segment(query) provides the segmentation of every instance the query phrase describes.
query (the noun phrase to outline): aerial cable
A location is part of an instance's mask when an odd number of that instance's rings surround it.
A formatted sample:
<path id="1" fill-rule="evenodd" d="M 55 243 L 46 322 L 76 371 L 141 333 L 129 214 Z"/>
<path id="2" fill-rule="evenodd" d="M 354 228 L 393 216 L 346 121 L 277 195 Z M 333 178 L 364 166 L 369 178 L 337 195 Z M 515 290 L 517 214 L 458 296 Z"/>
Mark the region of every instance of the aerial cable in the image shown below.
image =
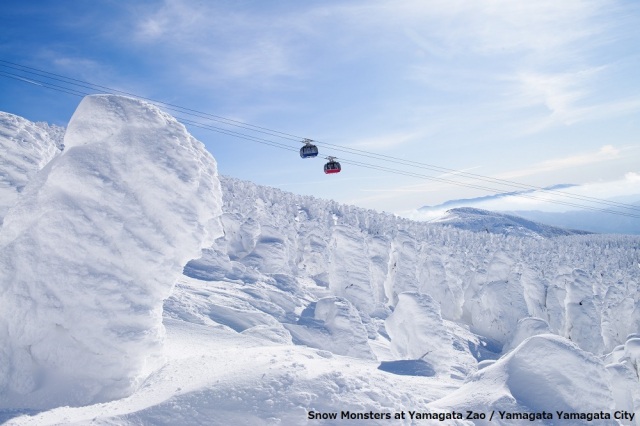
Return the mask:
<path id="1" fill-rule="evenodd" d="M 640 211 L 640 207 L 608 200 L 601 199 L 584 195 L 579 195 L 556 189 L 550 189 L 503 179 L 494 178 L 487 176 L 421 163 L 409 160 L 399 159 L 395 157 L 382 154 L 372 153 L 366 151 L 320 142 L 316 142 L 320 145 L 331 146 L 334 150 L 353 154 L 361 156 L 393 163 L 411 166 L 428 170 L 454 174 L 458 176 L 471 178 L 495 184 L 522 189 L 559 194 L 565 197 L 590 202 L 601 204 L 607 204 L 613 207 L 625 208 L 626 209 Z"/>
<path id="2" fill-rule="evenodd" d="M 257 143 L 267 145 L 285 150 L 294 152 L 298 152 L 298 149 L 291 147 L 291 146 L 276 142 L 258 138 L 250 135 L 247 135 L 218 127 L 192 121 L 181 117 L 175 117 L 181 122 L 186 123 L 192 126 L 212 131 Z"/>
<path id="3" fill-rule="evenodd" d="M 377 165 L 373 165 L 352 160 L 340 160 L 344 163 L 357 166 L 406 176 L 435 181 L 487 191 L 495 192 L 495 188 L 487 187 L 470 183 L 467 183 L 431 176 L 389 168 Z M 624 212 L 613 210 L 602 209 L 595 207 L 558 200 L 549 199 L 527 194 L 517 193 L 507 195 L 511 196 L 524 198 L 575 207 L 583 209 L 629 217 L 634 218 L 640 218 L 640 216 L 632 213 Z"/>
<path id="4" fill-rule="evenodd" d="M 61 92 L 69 94 L 80 97 L 88 96 L 91 93 L 79 92 L 79 91 L 61 86 L 53 85 L 49 83 L 35 80 L 27 79 L 15 74 L 5 72 L 0 70 L 0 75 L 5 77 L 24 82 L 34 85 L 38 86 L 52 89 Z"/>
<path id="5" fill-rule="evenodd" d="M 438 177 L 432 176 L 365 163 L 349 159 L 345 160 L 341 159 L 342 163 L 354 165 L 372 170 L 383 171 L 389 173 L 450 184 L 486 191 L 495 192 L 495 188 Z M 533 195 L 517 193 L 507 195 L 541 201 L 573 207 L 634 218 L 640 218 L 640 216 L 632 213 L 603 209 L 591 206 L 565 201 L 551 199 Z M 258 138 L 200 123 L 193 122 L 183 118 L 175 117 L 181 121 L 184 121 L 191 125 L 205 129 L 210 130 L 251 141 L 276 147 L 282 149 L 297 152 L 297 149 L 276 142 Z M 336 157 L 331 156 L 327 157 L 330 162 L 336 160 Z"/>
<path id="6" fill-rule="evenodd" d="M 359 155 L 378 160 L 429 170 L 455 174 L 462 177 L 466 177 L 504 186 L 536 191 L 559 194 L 568 198 L 636 211 L 640 211 L 640 207 L 618 202 L 582 195 L 573 194 L 562 190 L 545 188 L 504 179 L 496 178 L 423 163 L 382 154 L 373 153 L 362 150 L 319 141 L 315 141 L 318 145 L 331 147 L 335 150 Z M 0 63 L 11 64 L 7 65 L 0 64 L 2 66 L 28 73 L 93 90 L 99 88 L 113 93 L 117 93 L 142 99 L 164 107 L 170 110 L 202 118 L 216 121 L 248 130 L 286 139 L 298 141 L 303 138 L 298 136 L 264 127 L 258 126 L 219 116 L 140 96 L 127 92 L 45 71 L 0 59 Z"/>
<path id="7" fill-rule="evenodd" d="M 208 113 L 149 98 L 128 92 L 72 78 L 31 67 L 18 64 L 0 59 L 0 62 L 10 64 L 10 65 L 0 64 L 2 66 L 27 73 L 77 86 L 84 88 L 93 90 L 100 89 L 112 94 L 119 94 L 128 96 L 147 101 L 157 105 L 161 105 L 168 109 L 202 118 L 218 121 L 231 125 L 266 134 L 292 140 L 297 142 L 301 137 L 271 129 Z"/>
<path id="8" fill-rule="evenodd" d="M 487 191 L 496 192 L 496 189 L 484 186 L 414 173 L 391 168 L 363 163 L 348 159 L 345 163 L 376 170 L 412 177 L 442 182 Z M 213 126 L 195 122 L 181 117 L 175 117 L 194 126 L 239 138 L 291 151 L 298 151 L 287 145 L 224 129 Z M 599 209 L 595 207 L 588 206 L 556 200 L 552 200 L 524 194 L 512 194 L 515 196 L 559 204 L 591 210 L 614 214 L 631 217 L 640 217 L 629 213 Z M 81 92 L 76 90 L 70 91 L 61 86 L 45 82 L 25 79 L 17 75 L 4 72 L 0 72 L 0 75 L 4 75 L 15 79 L 77 96 L 85 96 L 90 94 L 86 92 Z"/>
<path id="9" fill-rule="evenodd" d="M 374 153 L 362 150 L 319 141 L 315 141 L 317 144 L 331 147 L 335 150 L 359 155 L 378 160 L 435 171 L 450 173 L 454 173 L 458 176 L 481 180 L 486 182 L 515 188 L 561 194 L 567 197 L 582 201 L 608 205 L 629 210 L 640 211 L 640 207 L 608 200 L 582 195 L 573 194 L 557 189 L 550 189 L 472 173 L 399 158 L 387 155 Z M 299 141 L 301 137 L 287 133 L 230 119 L 223 117 L 140 96 L 127 92 L 45 71 L 0 59 L 0 63 L 11 64 L 7 65 L 0 64 L 2 66 L 14 69 L 90 89 L 100 88 L 115 93 L 119 93 L 148 101 L 158 105 L 162 105 L 171 110 L 202 118 L 218 121 L 226 124 L 269 135 L 291 140 Z"/>
<path id="10" fill-rule="evenodd" d="M 180 113 L 220 122 L 224 124 L 242 128 L 250 131 L 299 142 L 301 138 L 291 134 L 262 127 L 172 104 L 143 97 L 127 92 L 83 81 L 14 63 L 0 59 L 0 66 L 12 69 L 91 90 L 101 89 L 113 93 L 117 93 L 141 99 Z M 640 207 L 587 196 L 582 196 L 558 190 L 549 189 L 502 179 L 495 178 L 427 164 L 385 155 L 323 142 L 314 141 L 314 143 L 331 147 L 337 151 L 350 153 L 378 160 L 435 171 L 453 173 L 459 176 L 472 178 L 494 184 L 524 189 L 558 194 L 564 197 L 571 198 L 591 203 L 605 204 L 615 207 L 640 211 Z M 231 136 L 288 150 L 298 151 L 286 145 L 213 126 L 207 126 L 181 117 L 181 121 L 187 122 L 191 125 L 204 128 Z M 0 71 L 0 75 L 76 96 L 85 96 L 91 94 L 82 91 L 5 72 Z M 385 167 L 377 166 L 379 170 L 410 176 L 439 180 L 453 184 L 491 191 L 501 192 L 497 189 L 457 181 L 412 173 L 408 174 L 402 171 Z M 560 204 L 570 205 L 593 210 L 604 211 L 597 208 L 576 204 L 544 199 L 543 200 Z M 542 199 L 530 195 L 522 194 L 512 194 L 527 198 Z M 348 160 L 346 163 L 357 164 Z M 606 211 L 612 213 L 615 211 Z"/>

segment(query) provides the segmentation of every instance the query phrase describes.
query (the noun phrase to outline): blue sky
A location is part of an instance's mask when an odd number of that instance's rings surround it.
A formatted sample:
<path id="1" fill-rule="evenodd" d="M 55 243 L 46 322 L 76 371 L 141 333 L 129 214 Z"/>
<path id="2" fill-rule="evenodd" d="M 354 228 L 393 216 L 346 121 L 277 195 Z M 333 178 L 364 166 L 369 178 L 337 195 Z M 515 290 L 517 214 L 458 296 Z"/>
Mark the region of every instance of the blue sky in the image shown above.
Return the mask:
<path id="1" fill-rule="evenodd" d="M 7 0 L 0 15 L 0 59 L 5 60 L 302 137 L 342 146 L 537 186 L 577 184 L 571 192 L 602 198 L 640 193 L 640 31 L 640 3 L 633 1 L 390 0 L 296 1 L 192 1 L 178 0 L 123 2 L 113 0 L 28 2 Z M 337 151 L 319 144 L 322 155 L 334 155 L 344 160 L 342 173 L 326 177 L 322 171 L 323 159 L 301 160 L 295 153 L 188 126 L 216 157 L 221 173 L 298 193 L 318 196 L 377 210 L 400 212 L 459 198 L 477 197 L 514 188 L 480 182 L 485 190 L 385 172 L 348 163 L 354 161 L 475 185 L 477 180 L 455 174 L 413 168 Z M 0 110 L 39 120 L 65 125 L 80 98 L 0 76 Z M 502 200 L 495 208 L 563 208 L 529 199 Z M 299 149 L 297 142 L 273 139 Z"/>

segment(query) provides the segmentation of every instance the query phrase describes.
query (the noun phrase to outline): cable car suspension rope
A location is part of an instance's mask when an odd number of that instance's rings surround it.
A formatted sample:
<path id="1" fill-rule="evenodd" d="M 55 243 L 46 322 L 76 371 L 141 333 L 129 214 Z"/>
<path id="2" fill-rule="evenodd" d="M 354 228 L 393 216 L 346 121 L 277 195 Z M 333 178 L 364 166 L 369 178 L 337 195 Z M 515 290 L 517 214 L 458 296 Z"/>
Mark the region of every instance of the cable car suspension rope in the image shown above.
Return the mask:
<path id="1" fill-rule="evenodd" d="M 304 138 L 264 127 L 249 124 L 219 116 L 140 96 L 127 92 L 59 75 L 35 68 L 28 67 L 0 59 L 0 66 L 66 84 L 94 91 L 98 88 L 112 94 L 120 94 L 138 98 L 179 113 L 214 121 L 251 131 L 298 142 Z M 586 202 L 601 204 L 632 210 L 640 211 L 640 207 L 587 196 L 582 196 L 557 190 L 552 190 L 521 183 L 475 174 L 413 161 L 390 156 L 318 141 L 313 141 L 317 145 L 331 147 L 337 151 L 349 153 L 377 160 L 434 171 L 453 173 L 457 175 L 495 184 L 529 190 L 540 191 Z M 501 192 L 498 189 L 484 186 L 410 172 L 346 159 L 340 161 L 344 163 L 401 175 L 431 180 L 493 192 Z M 288 145 L 219 127 L 196 122 L 183 117 L 176 117 L 181 121 L 190 125 L 242 139 L 286 150 L 297 152 L 299 150 Z M 93 93 L 34 79 L 4 71 L 0 71 L 0 75 L 9 78 L 76 96 L 84 97 Z M 550 199 L 520 193 L 513 196 L 538 200 L 542 200 L 553 203 L 636 218 L 640 218 L 640 215 L 617 211 L 600 209 L 596 207 Z"/>

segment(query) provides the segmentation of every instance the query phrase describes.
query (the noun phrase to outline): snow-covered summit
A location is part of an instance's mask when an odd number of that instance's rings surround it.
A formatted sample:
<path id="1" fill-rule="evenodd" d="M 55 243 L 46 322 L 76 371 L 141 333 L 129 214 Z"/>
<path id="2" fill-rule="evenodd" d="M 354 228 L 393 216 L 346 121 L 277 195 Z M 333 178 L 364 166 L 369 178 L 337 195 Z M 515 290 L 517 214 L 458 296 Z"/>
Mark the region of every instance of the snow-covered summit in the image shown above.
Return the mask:
<path id="1" fill-rule="evenodd" d="M 431 220 L 430 223 L 446 225 L 461 229 L 473 231 L 524 237 L 549 238 L 560 236 L 589 234 L 590 232 L 584 231 L 572 230 L 551 226 L 525 219 L 515 215 L 506 214 L 468 207 L 461 207 L 448 210 L 444 215 L 436 219 Z"/>

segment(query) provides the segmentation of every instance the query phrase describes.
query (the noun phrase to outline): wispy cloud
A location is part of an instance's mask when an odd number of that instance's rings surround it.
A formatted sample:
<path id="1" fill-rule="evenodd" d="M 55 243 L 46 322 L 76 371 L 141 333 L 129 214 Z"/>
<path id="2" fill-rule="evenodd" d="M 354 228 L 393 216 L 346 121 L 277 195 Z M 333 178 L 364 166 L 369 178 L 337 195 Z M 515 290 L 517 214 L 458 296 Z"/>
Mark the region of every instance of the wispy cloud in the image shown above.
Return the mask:
<path id="1" fill-rule="evenodd" d="M 286 16 L 274 14 L 268 17 L 242 12 L 236 12 L 231 4 L 226 6 L 216 3 L 179 0 L 165 0 L 160 7 L 138 17 L 135 27 L 134 41 L 140 45 L 163 46 L 171 56 L 179 55 L 186 60 L 172 64 L 193 81 L 200 84 L 211 83 L 229 84 L 229 80 L 246 84 L 266 84 L 274 77 L 293 76 L 298 75 L 303 66 L 295 61 L 296 48 L 295 35 L 295 25 L 290 26 L 290 30 L 286 31 Z"/>
<path id="2" fill-rule="evenodd" d="M 621 150 L 611 145 L 605 145 L 595 152 L 583 153 L 567 157 L 547 160 L 518 170 L 502 173 L 493 177 L 500 179 L 511 179 L 534 175 L 547 173 L 558 170 L 563 170 L 569 168 L 581 166 L 618 159 L 620 155 Z"/>
<path id="3" fill-rule="evenodd" d="M 409 142 L 414 141 L 420 137 L 420 134 L 410 133 L 396 133 L 387 135 L 368 137 L 363 137 L 355 140 L 348 144 L 353 148 L 371 150 L 385 150 L 398 147 L 399 146 Z"/>
<path id="4" fill-rule="evenodd" d="M 640 182 L 640 173 L 630 172 L 621 177 L 609 181 L 587 183 L 580 185 L 564 185 L 559 191 L 524 191 L 520 193 L 504 194 L 457 200 L 450 200 L 445 203 L 421 210 L 414 209 L 397 212 L 398 215 L 418 220 L 430 220 L 441 216 L 449 209 L 460 207 L 472 207 L 496 211 L 514 211 L 531 210 L 560 212 L 564 211 L 586 209 L 620 209 L 628 211 L 618 203 L 640 201 L 640 190 L 638 186 Z M 612 201 L 619 204 L 607 204 Z"/>
<path id="5" fill-rule="evenodd" d="M 467 103 L 475 105 L 475 109 L 467 108 L 466 113 L 482 114 L 483 120 L 502 121 L 501 128 L 511 127 L 512 132 L 517 135 L 535 134 L 555 126 L 571 125 L 589 119 L 601 120 L 638 111 L 640 107 L 637 94 L 629 93 L 627 99 L 601 91 L 603 83 L 610 79 L 618 64 L 605 63 L 596 52 L 619 37 L 606 15 L 621 6 L 614 2 L 606 0 L 588 2 L 573 0 L 560 3 L 555 1 L 515 2 L 504 0 L 468 2 L 454 0 L 445 2 L 394 1 L 394 10 L 387 10 L 389 16 L 403 22 L 406 39 L 417 48 L 416 60 L 408 70 L 408 77 L 434 90 L 452 93 L 467 101 L 475 95 L 475 99 Z"/>

